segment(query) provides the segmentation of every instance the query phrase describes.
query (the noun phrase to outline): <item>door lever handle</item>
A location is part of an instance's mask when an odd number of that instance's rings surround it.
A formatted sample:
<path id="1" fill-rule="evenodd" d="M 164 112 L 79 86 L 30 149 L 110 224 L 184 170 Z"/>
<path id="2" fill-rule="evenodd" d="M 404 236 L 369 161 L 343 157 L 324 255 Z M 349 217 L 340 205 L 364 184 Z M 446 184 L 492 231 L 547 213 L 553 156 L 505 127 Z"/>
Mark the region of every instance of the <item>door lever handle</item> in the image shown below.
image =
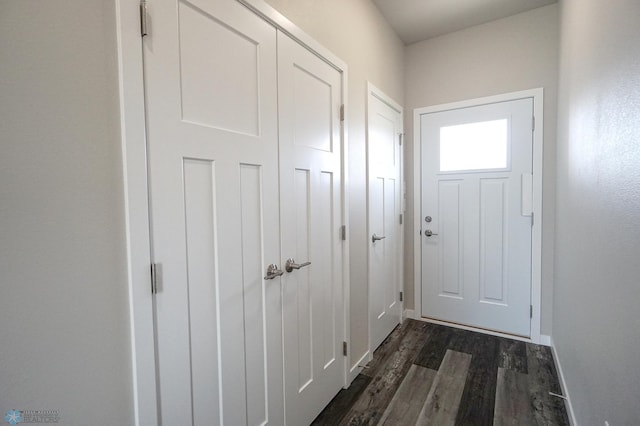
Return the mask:
<path id="1" fill-rule="evenodd" d="M 424 231 L 425 236 L 427 237 L 436 236 L 440 234 L 434 233 L 430 230 L 428 229 Z"/>
<path id="2" fill-rule="evenodd" d="M 374 243 L 379 240 L 382 240 L 386 238 L 386 236 L 378 236 L 374 233 L 372 236 L 371 241 L 372 239 L 372 243 Z"/>
<path id="3" fill-rule="evenodd" d="M 300 269 L 307 266 L 311 264 L 312 263 L 308 261 L 300 264 L 296 264 L 294 258 L 290 258 L 286 260 L 285 270 L 290 273 L 291 272 L 295 269 Z"/>
<path id="4" fill-rule="evenodd" d="M 268 275 L 264 276 L 264 280 L 270 280 L 282 275 L 283 275 L 283 271 L 279 269 L 278 265 L 274 264 L 270 264 L 267 268 L 267 274 Z"/>

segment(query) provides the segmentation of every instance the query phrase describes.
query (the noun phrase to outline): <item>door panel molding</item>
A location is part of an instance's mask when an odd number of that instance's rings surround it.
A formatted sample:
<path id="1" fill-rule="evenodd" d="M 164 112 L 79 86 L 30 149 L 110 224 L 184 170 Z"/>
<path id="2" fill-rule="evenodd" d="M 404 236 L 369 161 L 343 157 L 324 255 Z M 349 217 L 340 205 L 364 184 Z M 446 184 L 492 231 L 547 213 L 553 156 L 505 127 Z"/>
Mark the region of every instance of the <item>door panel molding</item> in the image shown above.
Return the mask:
<path id="1" fill-rule="evenodd" d="M 538 88 L 520 91 L 414 109 L 414 134 L 413 156 L 414 166 L 414 200 L 421 200 L 422 181 L 421 172 L 421 160 L 422 156 L 421 141 L 421 115 L 502 102 L 531 98 L 533 102 L 533 112 L 535 119 L 535 127 L 533 131 L 533 194 L 532 211 L 535 218 L 532 228 L 531 291 L 531 300 L 532 310 L 530 338 L 518 338 L 518 340 L 530 341 L 534 343 L 542 343 L 540 331 L 542 255 L 542 189 L 543 133 L 544 129 L 543 114 L 544 88 Z M 414 317 L 421 320 L 422 304 L 421 237 L 419 233 L 423 228 L 421 213 L 421 202 L 414 202 L 413 221 L 414 232 L 413 236 L 414 260 L 413 278 L 414 288 Z M 466 326 L 454 325 L 459 327 L 497 335 L 505 334 Z"/>

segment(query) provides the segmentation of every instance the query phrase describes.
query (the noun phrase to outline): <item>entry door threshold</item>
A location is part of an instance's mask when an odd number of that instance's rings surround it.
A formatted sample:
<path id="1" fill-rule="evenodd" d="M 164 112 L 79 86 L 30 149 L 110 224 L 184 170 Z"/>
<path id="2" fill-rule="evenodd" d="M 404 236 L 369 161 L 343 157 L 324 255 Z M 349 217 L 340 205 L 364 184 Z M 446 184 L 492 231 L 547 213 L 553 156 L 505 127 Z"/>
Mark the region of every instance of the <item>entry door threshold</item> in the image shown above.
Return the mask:
<path id="1" fill-rule="evenodd" d="M 442 325 L 466 330 L 480 333 L 489 335 L 511 339 L 531 343 L 536 343 L 528 336 L 510 334 L 489 329 L 482 328 L 470 326 L 463 324 L 453 322 L 445 321 L 427 317 L 419 316 L 421 317 L 415 318 L 420 321 Z"/>

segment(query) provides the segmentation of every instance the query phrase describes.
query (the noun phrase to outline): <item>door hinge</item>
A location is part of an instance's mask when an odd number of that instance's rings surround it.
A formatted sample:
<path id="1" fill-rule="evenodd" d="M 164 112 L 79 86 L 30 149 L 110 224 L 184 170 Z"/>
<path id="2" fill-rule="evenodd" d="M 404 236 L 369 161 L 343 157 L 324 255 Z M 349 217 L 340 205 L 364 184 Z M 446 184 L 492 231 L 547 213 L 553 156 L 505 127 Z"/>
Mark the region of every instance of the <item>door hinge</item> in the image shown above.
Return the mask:
<path id="1" fill-rule="evenodd" d="M 157 265 L 153 262 L 150 266 L 151 278 L 151 293 L 153 294 L 157 294 L 157 273 L 158 273 L 157 269 Z"/>
<path id="2" fill-rule="evenodd" d="M 147 5 L 146 1 L 141 1 L 140 6 L 140 24 L 141 36 L 143 37 L 147 35 L 148 35 L 147 10 Z"/>
<path id="3" fill-rule="evenodd" d="M 402 303 L 403 299 L 403 293 L 402 290 L 399 294 L 399 301 L 401 301 Z"/>
<path id="4" fill-rule="evenodd" d="M 347 348 L 347 342 L 345 341 L 343 341 L 343 356 L 347 356 L 348 353 Z"/>
<path id="5" fill-rule="evenodd" d="M 400 133 L 399 136 L 399 145 L 402 146 L 403 142 L 404 133 Z"/>
<path id="6" fill-rule="evenodd" d="M 535 116 L 532 116 L 532 131 L 535 131 L 535 124 L 536 124 L 535 120 Z"/>
<path id="7" fill-rule="evenodd" d="M 340 114 L 340 120 L 342 123 L 345 119 L 345 114 L 344 105 L 343 103 L 340 107 L 339 116 Z"/>
<path id="8" fill-rule="evenodd" d="M 534 224 L 534 214 L 532 211 L 531 216 L 531 225 L 533 228 Z"/>
<path id="9" fill-rule="evenodd" d="M 340 238 L 344 241 L 346 241 L 346 226 L 344 225 L 342 225 L 340 229 Z"/>
<path id="10" fill-rule="evenodd" d="M 534 317 L 533 316 L 533 307 L 534 306 L 530 305 L 530 318 Z"/>
<path id="11" fill-rule="evenodd" d="M 402 225 L 403 223 L 403 214 L 400 214 L 399 217 L 399 224 Z"/>

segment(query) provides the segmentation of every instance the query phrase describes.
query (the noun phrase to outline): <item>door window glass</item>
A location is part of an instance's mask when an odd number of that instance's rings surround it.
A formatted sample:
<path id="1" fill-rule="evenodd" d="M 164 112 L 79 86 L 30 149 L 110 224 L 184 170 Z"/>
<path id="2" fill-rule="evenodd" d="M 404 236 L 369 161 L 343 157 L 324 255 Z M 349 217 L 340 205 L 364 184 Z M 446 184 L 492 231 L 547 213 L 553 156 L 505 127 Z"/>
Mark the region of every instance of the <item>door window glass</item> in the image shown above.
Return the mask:
<path id="1" fill-rule="evenodd" d="M 478 122 L 442 127 L 440 129 L 440 172 L 460 171 L 508 169 L 508 119 Z"/>

